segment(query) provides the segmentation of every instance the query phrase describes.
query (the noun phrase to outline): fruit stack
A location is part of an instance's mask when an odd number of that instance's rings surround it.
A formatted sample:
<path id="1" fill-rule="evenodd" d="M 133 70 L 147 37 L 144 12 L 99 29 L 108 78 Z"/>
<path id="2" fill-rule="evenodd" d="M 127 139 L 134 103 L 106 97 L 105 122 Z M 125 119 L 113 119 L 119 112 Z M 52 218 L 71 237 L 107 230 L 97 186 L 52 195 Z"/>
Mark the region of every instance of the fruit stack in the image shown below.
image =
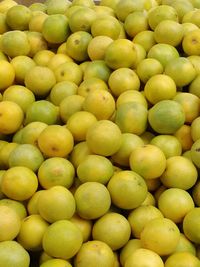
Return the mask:
<path id="1" fill-rule="evenodd" d="M 101 0 L 98 4 L 92 0 L 47 0 L 43 3 L 20 4 L 12 0 L 2 0 L 0 4 L 0 267 L 136 267 L 200 267 L 200 183 L 199 179 L 200 161 L 200 0 Z"/>

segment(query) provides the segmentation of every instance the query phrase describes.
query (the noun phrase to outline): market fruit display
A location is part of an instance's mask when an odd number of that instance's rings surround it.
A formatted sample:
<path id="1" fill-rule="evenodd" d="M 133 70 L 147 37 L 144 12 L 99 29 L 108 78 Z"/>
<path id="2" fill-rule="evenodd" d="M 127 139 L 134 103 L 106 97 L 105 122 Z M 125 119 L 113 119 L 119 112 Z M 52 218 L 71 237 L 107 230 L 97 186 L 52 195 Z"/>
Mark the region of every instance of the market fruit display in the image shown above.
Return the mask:
<path id="1" fill-rule="evenodd" d="M 0 267 L 177 267 L 200 267 L 200 184 L 199 180 L 200 166 L 200 0 L 63 0 L 25 1 L 1 0 L 0 5 Z"/>

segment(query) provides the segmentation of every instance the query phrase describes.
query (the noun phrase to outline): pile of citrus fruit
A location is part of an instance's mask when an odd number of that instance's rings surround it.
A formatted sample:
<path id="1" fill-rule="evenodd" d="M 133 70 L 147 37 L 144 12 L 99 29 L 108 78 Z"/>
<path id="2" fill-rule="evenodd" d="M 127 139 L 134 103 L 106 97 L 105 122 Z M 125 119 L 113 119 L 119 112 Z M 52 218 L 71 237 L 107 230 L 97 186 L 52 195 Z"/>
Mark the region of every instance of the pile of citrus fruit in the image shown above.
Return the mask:
<path id="1" fill-rule="evenodd" d="M 13 0 L 2 0 L 0 4 L 0 267 L 188 267 L 200 267 L 200 50 L 200 0 L 102 0 L 97 3 L 92 0 L 47 0 L 43 3 L 19 4 Z"/>

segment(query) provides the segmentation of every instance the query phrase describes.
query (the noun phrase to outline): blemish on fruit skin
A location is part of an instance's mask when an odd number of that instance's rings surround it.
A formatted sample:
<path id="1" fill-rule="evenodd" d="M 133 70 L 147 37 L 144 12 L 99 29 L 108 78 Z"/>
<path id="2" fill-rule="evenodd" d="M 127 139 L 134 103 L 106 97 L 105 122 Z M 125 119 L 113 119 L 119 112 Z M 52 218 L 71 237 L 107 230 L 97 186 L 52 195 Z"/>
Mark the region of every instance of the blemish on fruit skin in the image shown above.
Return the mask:
<path id="1" fill-rule="evenodd" d="M 80 42 L 77 38 L 74 42 L 77 46 Z"/>
<path id="2" fill-rule="evenodd" d="M 191 40 L 193 44 L 197 44 L 199 42 L 194 38 Z"/>
<path id="3" fill-rule="evenodd" d="M 200 152 L 200 148 L 196 148 L 195 150 L 196 152 Z"/>
<path id="4" fill-rule="evenodd" d="M 60 75 L 61 73 L 61 76 L 64 76 L 65 72 L 64 74 L 64 71 L 61 71 Z"/>

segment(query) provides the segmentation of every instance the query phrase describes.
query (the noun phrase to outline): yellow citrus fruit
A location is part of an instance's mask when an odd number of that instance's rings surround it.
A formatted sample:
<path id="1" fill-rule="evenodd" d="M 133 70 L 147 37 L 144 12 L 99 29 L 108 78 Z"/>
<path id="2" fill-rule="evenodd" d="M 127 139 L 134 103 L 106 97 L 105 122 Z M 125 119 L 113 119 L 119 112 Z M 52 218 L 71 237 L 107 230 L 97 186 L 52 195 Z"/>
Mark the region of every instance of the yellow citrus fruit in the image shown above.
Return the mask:
<path id="1" fill-rule="evenodd" d="M 150 103 L 155 104 L 162 100 L 172 99 L 176 94 L 176 85 L 173 79 L 168 76 L 164 74 L 155 74 L 157 75 L 153 75 L 146 83 L 144 89 L 145 96 Z"/>
<path id="2" fill-rule="evenodd" d="M 107 90 L 108 92 L 108 87 L 106 83 L 102 79 L 94 77 L 90 77 L 82 81 L 78 88 L 77 92 L 79 96 L 80 95 L 86 97 L 91 91 L 98 90 Z"/>
<path id="3" fill-rule="evenodd" d="M 57 185 L 43 191 L 39 196 L 37 205 L 38 205 L 39 214 L 47 221 L 51 223 L 61 220 L 67 220 L 71 218 L 75 212 L 75 201 L 72 194 L 68 189 L 63 186 L 61 186 Z"/>
<path id="4" fill-rule="evenodd" d="M 77 168 L 77 174 L 79 179 L 82 183 L 87 182 L 98 182 L 103 184 L 107 184 L 107 183 L 110 179 L 114 173 L 114 169 L 112 163 L 105 157 L 98 155 L 88 155 L 79 165 Z M 94 172 L 93 167 L 93 166 L 96 166 Z"/>
<path id="5" fill-rule="evenodd" d="M 74 82 L 67 81 L 63 81 L 55 84 L 52 88 L 49 95 L 50 99 L 50 100 L 54 105 L 59 106 L 59 105 L 64 98 L 70 95 L 75 95 L 77 93 L 78 87 Z"/>
<path id="6" fill-rule="evenodd" d="M 157 103 L 149 110 L 148 115 L 148 120 L 151 126 L 157 133 L 164 134 L 172 134 L 174 133 L 184 124 L 185 120 L 185 114 L 181 104 L 173 100 L 162 100 Z"/>
<path id="7" fill-rule="evenodd" d="M 189 56 L 188 58 L 193 65 L 196 71 L 197 75 L 199 75 L 200 73 L 200 69 L 199 56 L 192 55 L 194 56 Z"/>
<path id="8" fill-rule="evenodd" d="M 158 205 L 159 209 L 165 217 L 170 219 L 176 223 L 178 223 L 182 222 L 185 216 L 188 212 L 194 208 L 194 202 L 192 198 L 188 192 L 182 189 L 178 188 L 170 188 L 161 193 L 161 194 L 158 200 Z"/>
<path id="9" fill-rule="evenodd" d="M 6 15 L 3 13 L 1 13 L 0 16 L 0 34 L 4 34 L 3 33 L 8 31 L 9 29 L 9 28 L 6 22 Z"/>
<path id="10" fill-rule="evenodd" d="M 20 85 L 13 85 L 11 86 L 10 86 L 4 91 L 3 96 L 3 100 L 9 101 L 13 101 L 14 102 L 20 106 L 24 112 L 25 113 L 29 106 L 30 105 L 35 101 L 35 97 L 31 90 L 30 90 L 24 86 Z"/>
<path id="11" fill-rule="evenodd" d="M 36 65 L 34 60 L 31 58 L 27 56 L 15 56 L 10 62 L 13 67 L 15 71 L 15 81 L 19 84 L 24 84 L 24 79 L 26 74 L 30 69 Z"/>
<path id="12" fill-rule="evenodd" d="M 171 220 L 166 218 L 155 218 L 155 219 L 148 221 L 141 233 L 141 237 L 142 247 L 148 249 L 149 249 L 155 252 L 159 255 L 161 256 L 168 255 L 174 252 L 179 241 L 180 237 L 180 233 L 179 229 L 175 223 Z"/>
<path id="13" fill-rule="evenodd" d="M 199 98 L 191 93 L 183 92 L 179 92 L 174 96 L 173 100 L 174 100 L 181 104 L 184 110 L 185 114 L 185 122 L 189 124 L 191 124 L 194 119 L 198 117 L 199 113 L 199 106 L 200 102 Z"/>
<path id="14" fill-rule="evenodd" d="M 111 37 L 103 35 L 99 35 L 94 37 L 93 38 L 89 43 L 87 48 L 87 52 L 90 59 L 93 60 L 103 60 L 105 55 L 105 51 L 109 44 L 110 44 L 114 41 L 113 40 Z"/>
<path id="15" fill-rule="evenodd" d="M 69 156 L 70 162 L 72 162 L 72 163 L 76 169 L 80 164 L 88 155 L 92 154 L 88 147 L 87 143 L 85 142 L 87 141 L 81 141 L 83 142 L 79 142 L 76 144 L 75 145 L 72 151 Z"/>
<path id="16" fill-rule="evenodd" d="M 25 81 L 24 81 L 27 88 L 31 90 L 35 95 L 42 96 L 47 95 L 50 91 L 52 87 L 56 84 L 56 79 L 52 70 L 44 66 L 34 66 L 36 67 L 32 67 L 26 74 L 25 77 Z"/>
<path id="17" fill-rule="evenodd" d="M 40 190 L 36 191 L 28 201 L 27 204 L 27 210 L 29 215 L 35 214 L 39 214 L 38 205 L 38 201 L 40 194 L 45 190 Z"/>
<path id="18" fill-rule="evenodd" d="M 71 115 L 67 121 L 66 127 L 72 134 L 75 141 L 83 141 L 86 139 L 86 135 L 88 128 L 94 124 L 97 120 L 97 119 L 93 114 L 93 113 L 86 111 L 79 111 Z"/>
<path id="19" fill-rule="evenodd" d="M 156 42 L 159 43 L 165 43 L 173 46 L 176 47 L 182 42 L 183 36 L 183 29 L 182 24 L 179 23 L 175 21 L 166 19 L 160 22 L 159 23 L 155 28 L 154 31 L 154 37 Z"/>
<path id="20" fill-rule="evenodd" d="M 10 134 L 16 132 L 21 126 L 23 122 L 24 116 L 24 115 L 23 111 L 19 105 L 14 102 L 5 100 L 0 102 L 0 114 L 1 112 L 0 121 L 0 132 L 6 134 Z"/>
<path id="21" fill-rule="evenodd" d="M 53 55 L 51 59 L 49 61 L 47 65 L 47 67 L 54 71 L 58 66 L 66 62 L 72 62 L 73 60 L 69 55 L 61 53 L 56 53 L 58 54 Z"/>
<path id="22" fill-rule="evenodd" d="M 42 239 L 45 232 L 49 224 L 39 215 L 33 214 L 35 215 L 31 215 L 23 219 L 21 223 L 21 227 L 18 235 L 17 238 L 18 243 L 22 245 L 26 250 L 31 251 L 41 250 L 42 246 Z M 37 231 L 35 233 L 33 229 L 37 229 Z M 34 232 L 34 234 L 30 234 L 33 233 Z"/>
<path id="23" fill-rule="evenodd" d="M 124 266 L 125 262 L 130 255 L 136 250 L 140 248 L 141 248 L 141 241 L 139 239 L 133 238 L 134 239 L 129 239 L 129 240 L 125 245 L 120 251 L 119 256 L 121 265 Z"/>
<path id="24" fill-rule="evenodd" d="M 94 61 L 89 61 L 89 62 L 86 66 L 84 70 L 83 80 L 90 78 L 97 78 L 101 79 L 105 82 L 107 82 L 111 73 L 111 71 L 109 67 L 107 66 L 105 61 L 103 60 L 92 60 Z"/>
<path id="25" fill-rule="evenodd" d="M 131 170 L 136 172 L 146 179 L 153 179 L 157 178 L 161 176 L 165 170 L 166 166 L 166 158 L 162 150 L 154 145 L 149 144 L 147 145 L 141 146 L 134 149 L 131 154 L 129 160 Z M 141 163 L 141 158 L 143 159 Z"/>
<path id="26" fill-rule="evenodd" d="M 100 17 L 110 16 L 115 17 L 115 14 L 113 9 L 107 6 L 97 5 L 95 5 L 93 9 L 96 13 L 98 19 Z"/>
<path id="27" fill-rule="evenodd" d="M 2 189 L 2 192 L 8 197 L 14 200 L 18 200 L 21 201 L 29 199 L 36 191 L 38 186 L 38 180 L 36 174 L 31 170 L 26 167 L 22 166 L 18 166 L 10 168 L 9 168 L 3 176 L 1 185 Z"/>
<path id="28" fill-rule="evenodd" d="M 112 250 L 116 250 L 119 249 L 125 245 L 128 241 L 130 237 L 131 233 L 131 229 L 128 220 L 122 215 L 118 213 L 114 212 L 109 212 L 97 220 L 95 222 L 93 226 L 92 232 L 92 236 L 94 240 L 99 240 L 106 243 L 106 244 L 110 246 Z"/>
<path id="29" fill-rule="evenodd" d="M 77 64 L 74 62 L 66 62 L 62 64 L 55 68 L 54 72 L 56 79 L 57 82 L 66 81 L 71 81 L 78 85 L 81 83 L 83 74 L 81 69 L 78 64 Z"/>
<path id="30" fill-rule="evenodd" d="M 1 219 L 0 226 L 2 230 L 0 235 L 0 239 L 1 243 L 3 241 L 14 240 L 19 233 L 19 232 L 21 225 L 21 219 L 16 212 L 12 208 L 5 205 L 0 205 L 0 213 Z"/>
<path id="31" fill-rule="evenodd" d="M 193 81 L 196 76 L 196 72 L 194 67 L 193 65 L 187 58 L 183 57 L 178 57 L 180 58 L 176 58 L 167 63 L 167 64 L 164 71 L 166 75 L 170 76 L 175 82 L 178 87 L 182 87 L 187 85 Z"/>
<path id="32" fill-rule="evenodd" d="M 196 182 L 197 178 L 197 170 L 194 164 L 188 159 L 182 156 L 175 156 L 167 159 L 166 169 L 165 170 L 160 178 L 162 183 L 169 188 L 178 188 L 182 189 L 187 190 L 193 186 Z"/>
<path id="33" fill-rule="evenodd" d="M 120 94 L 121 95 L 117 98 L 116 103 L 116 107 L 118 108 L 121 104 L 129 102 L 137 102 L 141 104 L 146 108 L 148 107 L 147 101 L 144 96 L 144 94 L 140 91 L 132 90 L 128 90 L 124 92 Z"/>
<path id="34" fill-rule="evenodd" d="M 27 31 L 26 33 L 27 35 L 30 46 L 30 50 L 28 56 L 32 58 L 38 51 L 41 51 L 47 49 L 48 47 L 47 48 L 47 43 L 45 39 L 43 38 L 42 33 L 38 32 Z"/>
<path id="35" fill-rule="evenodd" d="M 195 79 L 190 83 L 189 88 L 189 93 L 190 93 L 197 96 L 198 98 L 200 95 L 198 90 L 200 81 L 200 75 L 197 75 Z"/>
<path id="36" fill-rule="evenodd" d="M 115 110 L 115 101 L 113 97 L 109 92 L 105 90 L 98 89 L 90 92 L 88 94 L 85 98 L 85 100 L 83 104 L 83 109 L 88 112 L 92 113 L 98 120 L 106 120 L 110 118 L 114 112 Z"/>
<path id="37" fill-rule="evenodd" d="M 19 144 L 18 144 L 14 142 L 9 142 L 7 143 L 1 148 L 0 153 L 0 163 L 1 169 L 8 169 L 9 167 L 9 165 L 8 160 L 11 153 Z"/>
<path id="38" fill-rule="evenodd" d="M 15 70 L 11 63 L 8 62 L 4 60 L 0 60 L 0 82 L 1 80 L 0 87 L 0 91 L 1 91 L 12 85 L 14 81 L 15 77 Z"/>
<path id="39" fill-rule="evenodd" d="M 59 220 L 59 221 L 52 223 L 47 229 L 44 234 L 42 244 L 43 242 L 43 248 L 46 253 L 51 256 L 54 257 L 67 260 L 71 258 L 76 255 L 80 248 L 82 244 L 83 240 L 82 234 L 78 227 L 73 223 L 68 220 Z M 55 243 L 57 244 L 55 247 Z"/>
<path id="40" fill-rule="evenodd" d="M 93 223 L 92 220 L 88 220 L 81 218 L 76 212 L 70 219 L 70 221 L 74 223 L 81 231 L 83 236 L 83 242 L 85 242 L 89 240 L 91 235 Z"/>
<path id="41" fill-rule="evenodd" d="M 14 30 L 27 30 L 28 28 L 29 23 L 31 16 L 31 10 L 27 7 L 25 5 L 21 5 L 19 4 L 12 7 L 7 11 L 6 16 L 6 22 L 11 29 Z"/>
<path id="42" fill-rule="evenodd" d="M 13 150 L 9 156 L 8 160 L 9 164 L 10 167 L 19 166 L 24 166 L 36 172 L 44 160 L 44 158 L 42 154 L 39 149 L 35 146 L 31 144 L 20 144 Z"/>
<path id="43" fill-rule="evenodd" d="M 180 156 L 182 153 L 182 148 L 181 143 L 177 137 L 176 136 L 168 135 L 157 135 L 151 139 L 150 144 L 157 146 L 164 152 L 166 158 L 169 158 L 173 156 Z"/>
<path id="44" fill-rule="evenodd" d="M 147 188 L 146 184 L 144 180 L 140 175 L 135 172 L 127 170 L 123 171 L 121 171 L 113 175 L 109 181 L 107 187 L 110 193 L 112 201 L 113 204 L 118 207 L 124 209 L 132 209 L 136 208 L 145 200 L 147 193 Z"/>
<path id="45" fill-rule="evenodd" d="M 138 34 L 140 32 L 148 30 L 149 27 L 148 22 L 148 17 L 146 13 L 142 11 L 133 11 L 135 12 L 131 12 L 126 18 L 124 22 L 124 27 L 126 32 L 130 38 L 132 38 Z"/>
<path id="46" fill-rule="evenodd" d="M 149 267 L 164 267 L 164 263 L 162 259 L 158 254 L 153 251 L 149 249 L 143 248 L 138 248 L 129 256 L 125 262 L 125 263 L 124 267 L 130 267 L 134 265 L 137 266 L 137 265 L 140 266 L 148 264 Z"/>
<path id="47" fill-rule="evenodd" d="M 53 257 L 49 256 L 43 249 L 41 253 L 39 256 L 39 263 L 41 264 L 51 259 L 53 259 Z"/>
<path id="48" fill-rule="evenodd" d="M 200 48 L 200 30 L 198 29 L 191 31 L 187 33 L 184 37 L 182 42 L 182 46 L 183 50 L 188 56 L 195 55 L 199 56 L 200 54 L 199 52 Z"/>
<path id="49" fill-rule="evenodd" d="M 150 206 L 139 206 L 135 209 L 130 212 L 128 216 L 128 220 L 130 224 L 131 228 L 132 234 L 135 238 L 140 238 L 141 233 L 147 223 L 152 220 L 156 218 L 162 218 L 164 217 L 161 211 L 157 208 L 153 206 L 149 205 Z"/>
<path id="50" fill-rule="evenodd" d="M 181 126 L 174 134 L 174 136 L 178 139 L 181 144 L 182 148 L 182 151 L 185 151 L 190 150 L 193 144 L 193 142 L 191 134 L 191 127 L 189 125 L 185 124 Z"/>
<path id="51" fill-rule="evenodd" d="M 46 261 L 39 266 L 43 267 L 72 267 L 72 266 L 68 261 L 61 259 L 50 259 Z"/>
<path id="52" fill-rule="evenodd" d="M 46 10 L 47 14 L 51 15 L 52 14 L 61 14 L 65 13 L 66 9 L 71 5 L 71 2 L 69 1 L 60 0 L 55 2 L 56 1 L 49 0 L 45 2 L 46 6 Z"/>
<path id="53" fill-rule="evenodd" d="M 113 162 L 118 164 L 121 166 L 129 166 L 129 158 L 132 151 L 138 146 L 143 146 L 144 144 L 143 140 L 137 135 L 130 133 L 123 133 L 122 136 L 122 140 L 121 145 L 117 152 L 111 156 L 111 158 Z"/>
<path id="54" fill-rule="evenodd" d="M 154 37 L 154 32 L 149 30 L 145 30 L 143 31 L 142 31 L 136 34 L 133 39 L 133 42 L 138 44 L 142 45 L 146 52 L 148 52 L 151 48 L 153 46 L 156 44 Z"/>
<path id="55" fill-rule="evenodd" d="M 197 255 L 196 247 L 195 247 L 194 243 L 189 240 L 183 233 L 180 233 L 180 237 L 179 242 L 175 250 L 175 252 L 188 252 L 194 255 Z"/>
<path id="56" fill-rule="evenodd" d="M 29 254 L 18 242 L 14 241 L 4 241 L 0 243 L 0 263 L 2 266 L 13 267 L 11 266 L 22 267 L 29 267 L 30 263 L 30 256 Z"/>
<path id="57" fill-rule="evenodd" d="M 132 66 L 135 62 L 136 61 L 137 53 L 135 48 L 133 42 L 127 39 L 116 39 L 118 40 L 114 40 L 106 49 L 105 54 L 105 61 L 108 66 L 112 69 L 114 69 L 114 70 L 122 67 L 126 67 L 128 68 Z"/>
<path id="58" fill-rule="evenodd" d="M 111 200 L 109 192 L 106 186 L 98 182 L 86 182 L 82 184 L 75 190 L 74 196 L 76 203 L 76 211 L 79 216 L 84 219 L 96 219 L 104 215 L 109 209 L 111 204 Z"/>
<path id="59" fill-rule="evenodd" d="M 97 16 L 95 10 L 89 7 L 83 6 L 82 8 L 78 9 L 70 16 L 69 23 L 70 30 L 73 32 L 81 31 L 90 32 L 91 26 L 91 25 L 96 18 Z"/>
<path id="60" fill-rule="evenodd" d="M 50 60 L 55 54 L 53 51 L 49 50 L 40 50 L 42 51 L 38 51 L 34 56 L 33 59 L 37 65 L 42 66 L 47 66 Z"/>
<path id="61" fill-rule="evenodd" d="M 79 95 L 71 95 L 66 97 L 60 102 L 59 109 L 59 113 L 61 118 L 64 123 L 66 123 L 70 116 L 76 112 L 83 110 L 83 103 L 85 99 L 83 96 Z"/>
<path id="62" fill-rule="evenodd" d="M 47 124 L 42 122 L 36 121 L 35 122 L 31 122 L 29 123 L 25 126 L 23 128 L 21 140 L 22 140 L 22 143 L 29 144 L 31 144 L 37 146 L 37 140 L 39 135 L 42 131 L 45 127 L 46 129 Z"/>
<path id="63" fill-rule="evenodd" d="M 17 5 L 17 2 L 16 2 L 12 0 L 4 0 L 2 1 L 1 1 L 0 5 L 0 9 L 1 13 L 6 13 L 8 10 L 9 9 L 13 6 Z"/>
<path id="64" fill-rule="evenodd" d="M 195 119 L 194 119 L 191 125 L 191 132 L 192 140 L 194 141 L 198 141 L 196 140 L 200 139 L 199 131 L 200 127 L 199 129 L 200 125 L 200 118 L 198 117 Z"/>
<path id="65" fill-rule="evenodd" d="M 45 9 L 44 11 L 40 10 L 36 10 L 38 11 L 32 11 L 32 15 L 29 21 L 29 30 L 31 31 L 38 32 L 42 32 L 42 30 L 43 24 L 45 20 L 48 16 L 45 12 Z M 29 8 L 30 10 L 30 5 Z"/>
<path id="66" fill-rule="evenodd" d="M 192 161 L 197 167 L 198 169 L 200 165 L 199 154 L 200 139 L 198 139 L 198 140 L 194 142 L 191 148 L 191 157 Z"/>
<path id="67" fill-rule="evenodd" d="M 115 122 L 123 133 L 130 133 L 139 135 L 146 131 L 147 123 L 147 108 L 145 108 L 143 104 L 135 102 L 126 102 L 117 107 L 115 118 Z"/>
<path id="68" fill-rule="evenodd" d="M 199 265 L 199 260 L 196 256 L 191 254 L 192 253 L 186 252 L 176 252 L 174 253 L 168 257 L 166 261 L 165 260 L 165 265 L 166 267 L 170 267 L 174 266 L 175 263 L 177 267 L 184 267 L 188 266 L 188 262 L 190 263 L 191 267 L 195 267 Z"/>
<path id="69" fill-rule="evenodd" d="M 198 229 L 199 229 L 198 220 L 200 213 L 200 208 L 198 207 L 196 207 L 187 213 L 183 220 L 183 232 L 188 239 L 196 244 L 199 244 L 200 236 L 199 238 Z"/>
<path id="70" fill-rule="evenodd" d="M 42 32 L 43 36 L 47 42 L 55 44 L 60 44 L 65 41 L 69 35 L 69 26 L 67 17 L 63 14 L 51 14 L 53 15 L 49 15 L 45 20 L 42 27 Z"/>
<path id="71" fill-rule="evenodd" d="M 64 158 L 56 157 L 51 157 L 53 158 L 46 159 L 40 166 L 38 170 L 38 179 L 40 184 L 43 188 L 48 189 L 54 186 L 60 185 L 66 187 L 66 188 L 70 188 L 72 184 L 74 179 L 75 171 L 73 166 L 71 162 Z"/>
<path id="72" fill-rule="evenodd" d="M 42 131 L 38 137 L 38 145 L 40 149 L 42 152 L 47 157 L 65 157 L 72 151 L 74 143 L 74 140 L 72 135 L 70 131 L 66 128 L 60 125 L 49 125 Z"/>
<path id="73" fill-rule="evenodd" d="M 120 68 L 118 69 L 113 71 L 110 76 L 108 82 L 109 87 L 112 93 L 115 97 L 119 97 L 121 94 L 122 93 L 128 90 L 137 90 L 137 92 L 140 88 L 140 81 L 138 76 L 135 71 L 130 69 L 131 68 Z M 123 87 L 122 85 L 123 83 Z"/>
<path id="74" fill-rule="evenodd" d="M 114 254 L 111 248 L 104 242 L 97 240 L 93 240 L 86 242 L 83 244 L 75 257 L 74 264 L 75 267 L 82 267 L 87 266 L 94 267 L 100 265 L 103 267 L 113 267 L 114 259 Z"/>
<path id="75" fill-rule="evenodd" d="M 146 58 L 142 60 L 138 63 L 136 70 L 136 72 L 142 82 L 146 84 L 147 81 L 151 78 L 156 75 L 164 73 L 163 72 L 163 67 L 161 63 L 157 60 L 153 58 Z"/>
<path id="76" fill-rule="evenodd" d="M 94 153 L 97 154 L 104 156 L 110 156 L 117 152 L 121 144 L 121 136 L 122 138 L 121 132 L 118 126 L 114 123 L 108 120 L 99 120 L 90 127 L 87 132 L 86 137 L 86 141 L 90 150 Z"/>
<path id="77" fill-rule="evenodd" d="M 12 30 L 14 31 L 9 31 L 4 33 L 1 38 L 1 43 L 2 51 L 7 55 L 12 58 L 17 56 L 24 55 L 28 55 L 30 51 L 30 44 L 26 33 L 22 31 L 18 30 Z"/>
<path id="78" fill-rule="evenodd" d="M 7 198 L 2 198 L 0 201 L 0 206 L 6 206 L 13 209 L 17 214 L 20 218 L 20 219 L 24 219 L 27 215 L 27 211 L 25 206 L 24 203 Z"/>
<path id="79" fill-rule="evenodd" d="M 58 118 L 58 111 L 59 113 L 58 107 L 57 107 L 53 104 L 50 102 L 46 100 L 38 100 L 34 102 L 27 108 L 27 110 L 26 111 L 24 124 L 26 125 L 32 122 L 42 122 L 48 124 L 53 124 L 57 122 Z"/>

